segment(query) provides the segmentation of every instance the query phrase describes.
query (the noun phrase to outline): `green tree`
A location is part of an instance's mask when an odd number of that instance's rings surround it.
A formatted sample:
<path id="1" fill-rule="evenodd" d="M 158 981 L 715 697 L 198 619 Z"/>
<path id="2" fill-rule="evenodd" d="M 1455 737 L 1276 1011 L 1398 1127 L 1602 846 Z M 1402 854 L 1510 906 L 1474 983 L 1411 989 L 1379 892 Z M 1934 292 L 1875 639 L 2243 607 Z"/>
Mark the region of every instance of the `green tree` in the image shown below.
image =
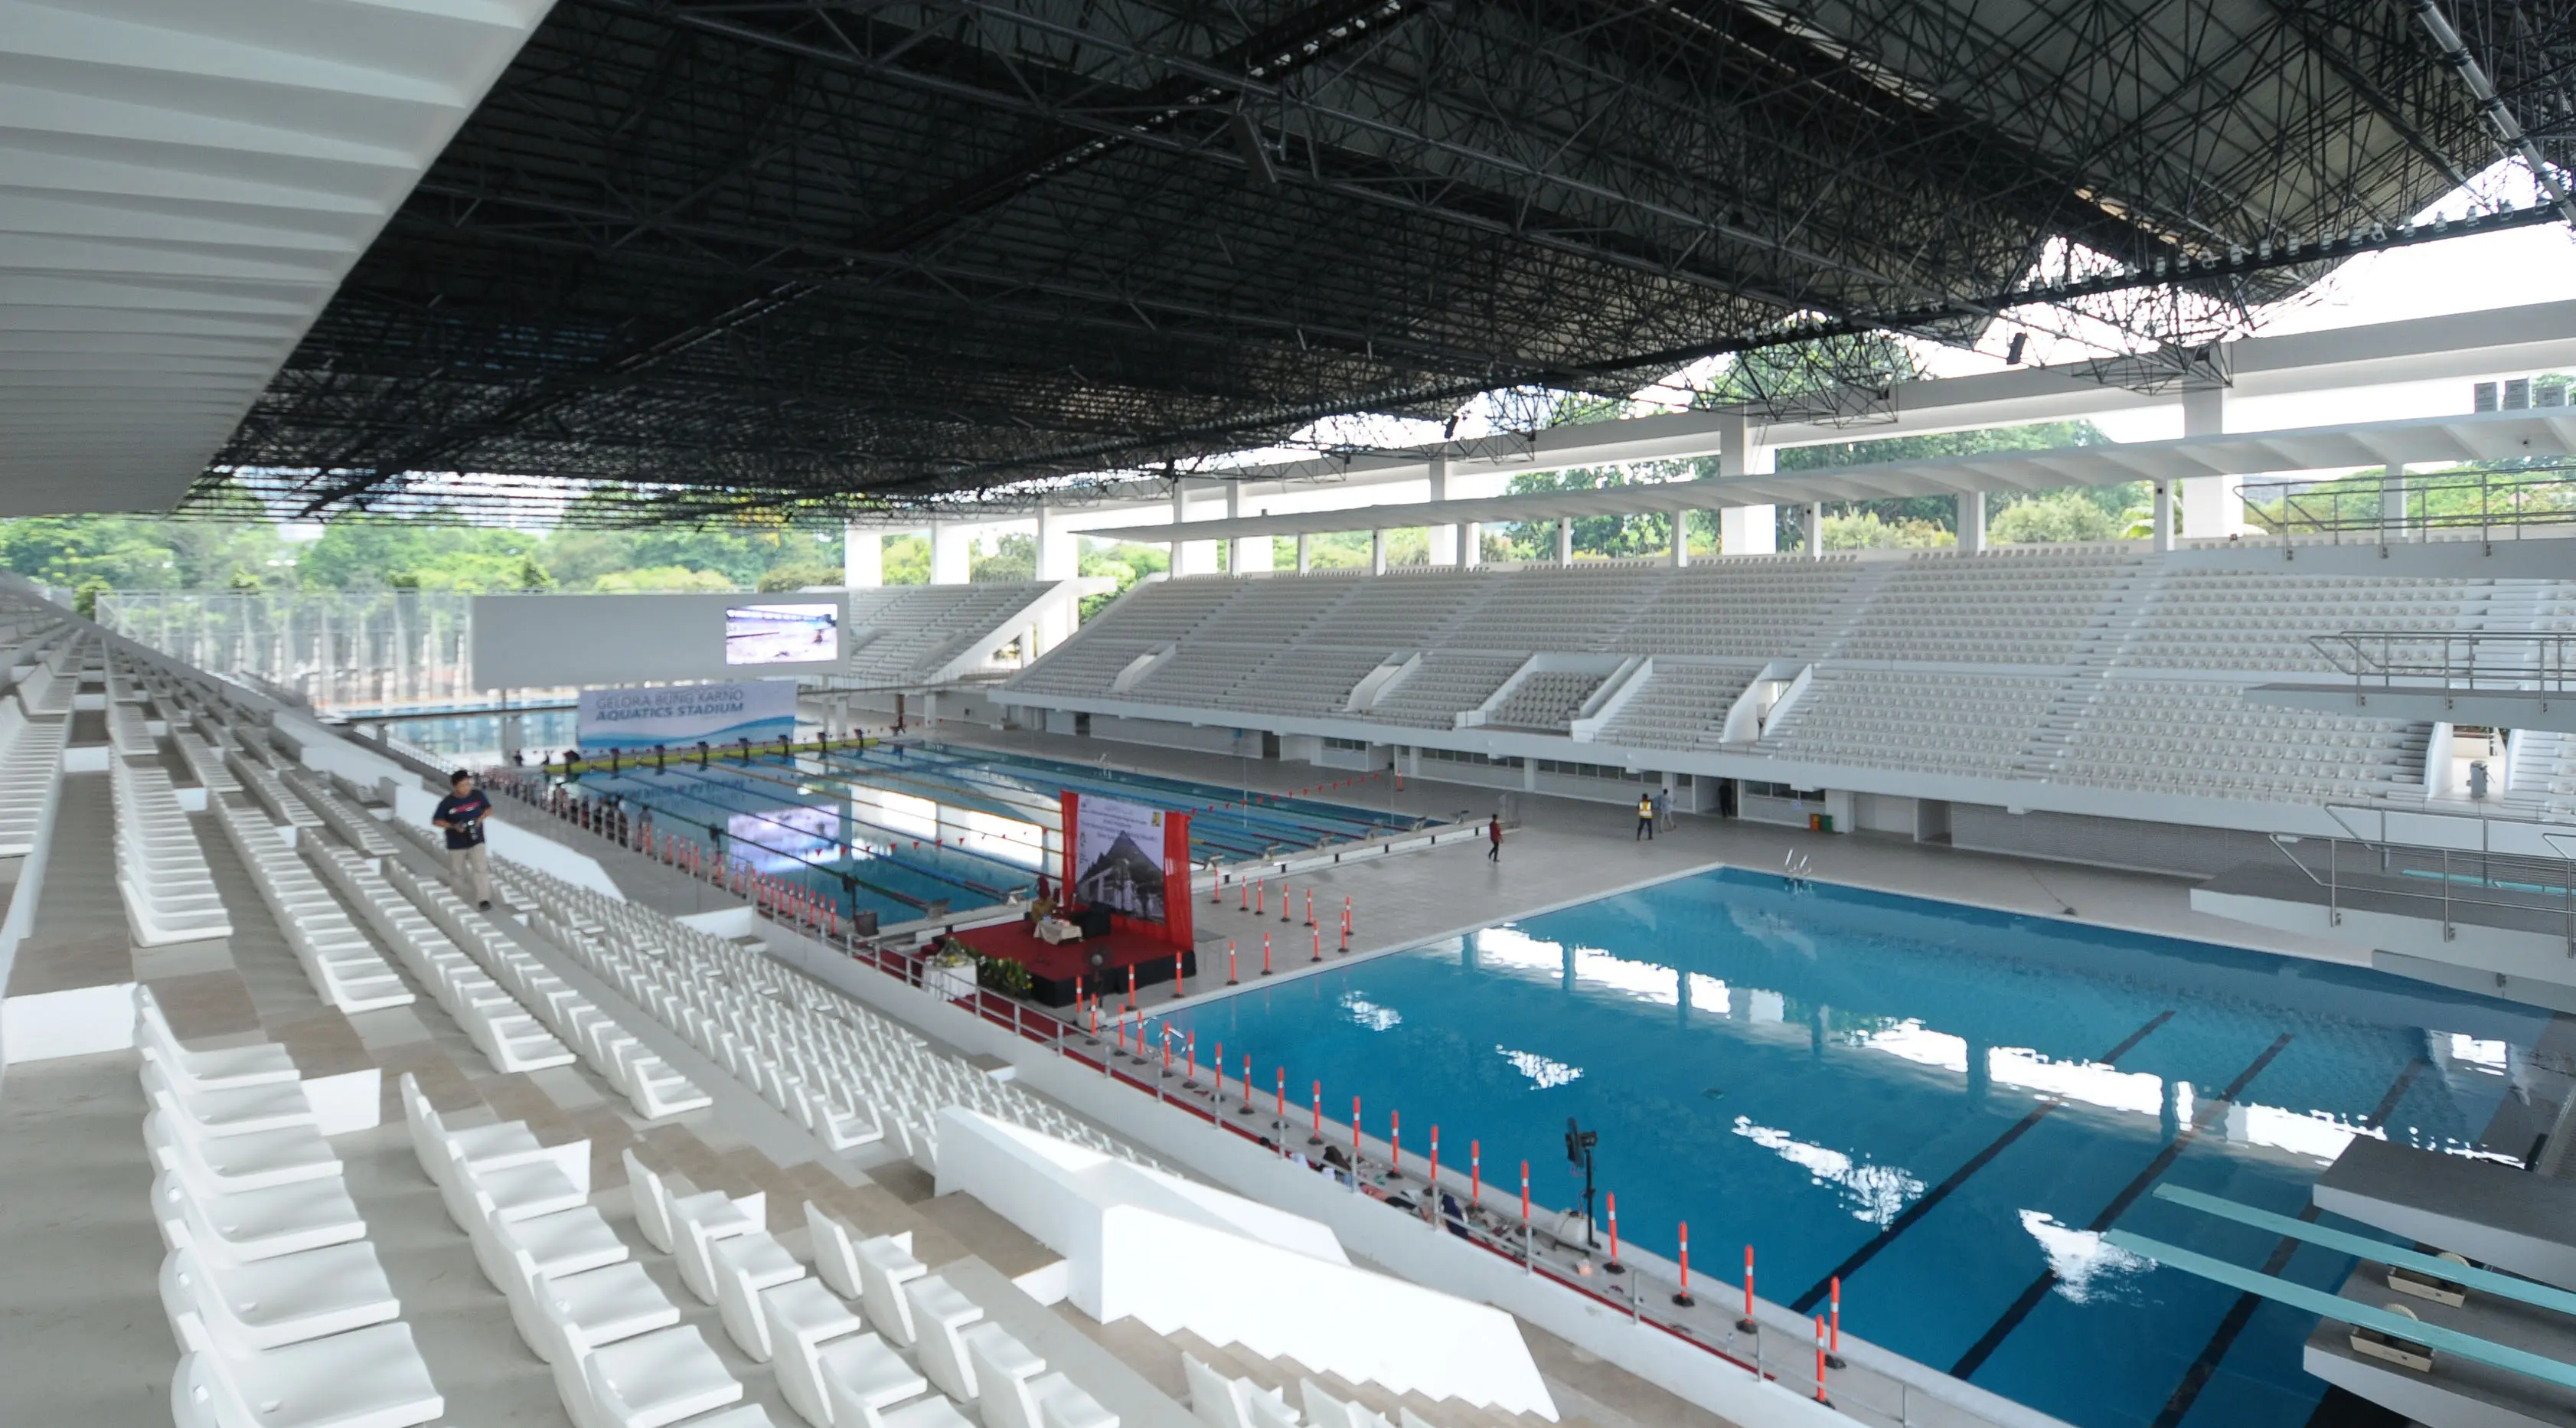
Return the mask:
<path id="1" fill-rule="evenodd" d="M 1956 534 L 1933 522 L 1920 520 L 1885 521 L 1875 510 L 1865 509 L 1847 512 L 1828 511 L 1822 522 L 1822 545 L 1827 550 L 1955 547 Z"/>
<path id="2" fill-rule="evenodd" d="M 1989 519 L 1989 535 L 1996 544 L 2058 543 L 2115 539 L 2122 531 L 2115 516 L 2079 489 L 2043 493 L 2010 502 Z"/>
<path id="3" fill-rule="evenodd" d="M 972 582 L 1005 582 L 1034 580 L 1036 572 L 1036 543 L 1033 535 L 1013 533 L 1000 536 L 992 553 L 975 557 L 971 563 L 969 578 Z"/>
<path id="4" fill-rule="evenodd" d="M 725 592 L 740 588 L 721 572 L 696 570 L 674 564 L 614 572 L 597 577 L 591 585 L 594 593 Z"/>
<path id="5" fill-rule="evenodd" d="M 882 565 L 882 581 L 888 585 L 923 585 L 929 583 L 930 542 L 920 535 L 904 535 L 888 538 L 883 542 Z"/>
<path id="6" fill-rule="evenodd" d="M 764 592 L 792 591 L 811 586 L 838 586 L 845 573 L 818 562 L 786 564 L 774 567 L 760 576 L 754 587 Z"/>

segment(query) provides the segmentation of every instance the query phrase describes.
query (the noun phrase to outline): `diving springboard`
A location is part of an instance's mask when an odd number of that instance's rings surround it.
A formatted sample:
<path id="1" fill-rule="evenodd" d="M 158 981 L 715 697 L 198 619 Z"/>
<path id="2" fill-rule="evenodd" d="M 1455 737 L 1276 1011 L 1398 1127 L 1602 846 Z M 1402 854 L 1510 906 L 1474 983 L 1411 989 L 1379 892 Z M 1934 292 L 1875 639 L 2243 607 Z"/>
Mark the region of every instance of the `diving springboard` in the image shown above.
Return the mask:
<path id="1" fill-rule="evenodd" d="M 2544 1309 L 2576 1316 L 2576 1294 L 2534 1281 L 2470 1265 L 2464 1265 L 2352 1233 L 2277 1214 L 2178 1186 L 2158 1185 L 2152 1192 L 2155 1197 L 2370 1261 L 2412 1270 Z"/>
<path id="2" fill-rule="evenodd" d="M 2105 1236 L 2105 1243 L 2180 1270 L 2317 1315 L 2424 1346 L 2466 1361 L 2531 1377 L 2563 1389 L 2576 1390 L 2576 1365 L 2491 1341 L 2134 1234 L 2115 1229 Z"/>

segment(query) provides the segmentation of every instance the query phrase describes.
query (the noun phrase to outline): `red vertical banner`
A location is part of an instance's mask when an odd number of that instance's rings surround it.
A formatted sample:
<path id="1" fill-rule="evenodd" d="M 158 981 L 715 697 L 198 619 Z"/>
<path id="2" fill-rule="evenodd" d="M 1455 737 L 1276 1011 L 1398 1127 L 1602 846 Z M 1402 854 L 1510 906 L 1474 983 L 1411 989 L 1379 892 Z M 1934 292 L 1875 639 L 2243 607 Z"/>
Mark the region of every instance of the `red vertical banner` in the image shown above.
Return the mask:
<path id="1" fill-rule="evenodd" d="M 1056 898 L 1060 905 L 1069 908 L 1075 905 L 1077 829 L 1079 796 L 1073 789 L 1060 790 L 1061 828 L 1061 865 Z"/>
<path id="2" fill-rule="evenodd" d="M 1164 931 L 1172 946 L 1186 951 L 1194 947 L 1193 906 L 1189 836 L 1190 814 L 1180 811 L 1168 811 L 1163 816 L 1164 833 L 1165 913 Z"/>

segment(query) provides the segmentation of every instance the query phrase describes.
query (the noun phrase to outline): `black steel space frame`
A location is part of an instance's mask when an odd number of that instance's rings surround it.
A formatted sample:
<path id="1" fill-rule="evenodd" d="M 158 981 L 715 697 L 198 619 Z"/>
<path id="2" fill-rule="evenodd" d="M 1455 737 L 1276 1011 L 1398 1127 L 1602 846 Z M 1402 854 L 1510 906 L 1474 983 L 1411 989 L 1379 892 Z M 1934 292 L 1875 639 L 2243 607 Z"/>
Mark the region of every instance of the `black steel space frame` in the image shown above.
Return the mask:
<path id="1" fill-rule="evenodd" d="M 600 523 L 842 515 L 1004 501 L 1054 483 L 1173 469 L 1352 411 L 1446 417 L 1479 391 L 1532 387 L 1621 395 L 1700 357 L 1868 331 L 1973 338 L 2004 306 L 2051 302 L 2180 351 L 2355 252 L 2436 237 L 2401 221 L 2497 157 L 2477 101 L 2400 0 L 1849 0 L 1793 4 L 1754 0 L 946 0 L 562 0 L 355 270 L 191 498 L 202 509 L 239 499 L 326 518 L 422 514 Z M 2562 162 L 2572 140 L 2566 86 L 2576 3 L 2491 1 L 2446 11 L 2540 153 Z M 2541 208 L 2487 215 L 2482 226 L 2557 220 Z M 2072 245 L 2084 267 L 2034 270 Z"/>

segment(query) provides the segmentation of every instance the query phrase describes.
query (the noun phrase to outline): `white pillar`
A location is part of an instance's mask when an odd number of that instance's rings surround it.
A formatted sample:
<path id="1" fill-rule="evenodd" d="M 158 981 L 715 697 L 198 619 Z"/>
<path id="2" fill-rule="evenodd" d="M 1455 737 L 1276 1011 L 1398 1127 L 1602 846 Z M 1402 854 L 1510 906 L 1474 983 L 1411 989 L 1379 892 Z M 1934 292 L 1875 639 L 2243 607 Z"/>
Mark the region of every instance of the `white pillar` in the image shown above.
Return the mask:
<path id="1" fill-rule="evenodd" d="M 1467 522 L 1461 528 L 1460 564 L 1462 568 L 1476 568 L 1482 564 L 1481 539 L 1481 523 Z"/>
<path id="2" fill-rule="evenodd" d="M 1171 543 L 1172 574 L 1176 576 L 1213 574 L 1216 568 L 1217 542 L 1210 540 L 1181 541 L 1178 537 L 1178 527 L 1188 522 L 1189 492 L 1183 484 L 1176 482 L 1173 494 L 1173 517 L 1175 536 Z"/>
<path id="3" fill-rule="evenodd" d="M 2406 475 L 2404 462 L 2392 462 L 2385 467 L 2381 499 L 2381 517 L 2384 537 L 2402 537 L 2406 529 L 2408 517 Z"/>
<path id="4" fill-rule="evenodd" d="M 936 521 L 930 527 L 931 558 L 929 580 L 934 585 L 964 584 L 970 580 L 973 529 L 956 523 Z"/>
<path id="5" fill-rule="evenodd" d="M 1309 574 L 1312 568 L 1311 545 L 1311 534 L 1301 532 L 1295 536 L 1295 557 L 1297 574 Z"/>
<path id="6" fill-rule="evenodd" d="M 1723 554 L 1732 555 L 1775 553 L 1777 546 L 1776 509 L 1770 505 L 1726 507 L 1720 513 L 1720 547 Z M 1720 426 L 1720 478 L 1769 474 L 1773 469 L 1773 452 L 1754 441 L 1750 423 L 1742 412 L 1730 413 Z"/>
<path id="7" fill-rule="evenodd" d="M 1961 492 L 1956 497 L 1956 517 L 1957 549 L 1964 554 L 1982 552 L 1987 547 L 1987 522 L 1986 495 L 1982 492 Z"/>
<path id="8" fill-rule="evenodd" d="M 2188 478 L 2181 482 L 2182 532 L 2200 540 L 2240 533 L 2245 528 L 2238 493 L 2242 478 L 2227 476 Z M 2211 388 L 2186 391 L 2182 397 L 2185 437 L 2220 435 L 2225 432 L 2226 389 Z"/>
<path id="9" fill-rule="evenodd" d="M 2173 483 L 2164 481 L 2153 482 L 2152 507 L 2152 548 L 2158 552 L 2170 552 L 2174 547 L 2175 532 Z"/>
<path id="10" fill-rule="evenodd" d="M 1232 538 L 1227 552 L 1229 572 L 1236 575 L 1271 571 L 1274 567 L 1271 540 L 1268 536 Z M 1226 514 L 1229 519 L 1261 514 L 1244 499 L 1240 482 L 1229 482 L 1226 495 Z"/>
<path id="11" fill-rule="evenodd" d="M 1572 523 L 1570 518 L 1560 518 L 1557 525 L 1556 542 L 1556 559 L 1559 566 L 1570 566 L 1573 562 Z"/>
<path id="12" fill-rule="evenodd" d="M 1387 542 L 1385 528 L 1376 528 L 1371 531 L 1371 574 L 1384 575 L 1387 570 Z"/>
<path id="13" fill-rule="evenodd" d="M 1822 503 L 1812 503 L 1801 507 L 1802 551 L 1811 559 L 1821 559 L 1823 535 L 1822 525 L 1823 513 Z"/>
<path id="14" fill-rule="evenodd" d="M 1675 569 L 1686 568 L 1689 563 L 1687 539 L 1687 511 L 1677 511 L 1671 513 L 1671 530 L 1669 556 L 1670 565 Z"/>
<path id="15" fill-rule="evenodd" d="M 1438 524 L 1428 530 L 1428 563 L 1435 566 L 1461 564 L 1459 539 L 1460 531 L 1456 524 Z M 1433 456 L 1428 462 L 1428 500 L 1434 503 L 1445 502 L 1449 497 L 1449 459 L 1445 456 Z"/>
<path id="16" fill-rule="evenodd" d="M 1064 526 L 1062 513 L 1055 508 L 1041 504 L 1036 520 L 1035 543 L 1035 578 L 1048 583 L 1077 577 L 1079 568 L 1079 535 Z M 1035 623 L 1028 652 L 1032 658 L 1042 655 L 1070 636 L 1078 618 L 1078 602 L 1070 601 Z"/>
<path id="17" fill-rule="evenodd" d="M 844 585 L 851 588 L 873 588 L 883 585 L 883 534 L 878 528 L 845 522 Z"/>

